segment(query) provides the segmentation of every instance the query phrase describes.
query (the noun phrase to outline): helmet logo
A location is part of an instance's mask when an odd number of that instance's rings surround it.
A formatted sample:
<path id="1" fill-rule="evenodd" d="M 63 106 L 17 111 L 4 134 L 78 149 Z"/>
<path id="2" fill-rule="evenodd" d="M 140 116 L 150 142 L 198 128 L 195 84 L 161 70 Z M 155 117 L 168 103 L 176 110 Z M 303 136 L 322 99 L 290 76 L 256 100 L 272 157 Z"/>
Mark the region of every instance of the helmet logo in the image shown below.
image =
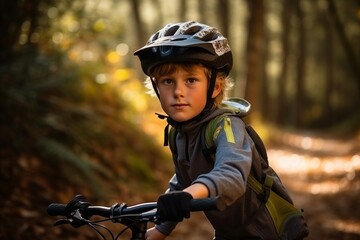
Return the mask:
<path id="1" fill-rule="evenodd" d="M 158 46 L 160 56 L 164 56 L 163 57 L 171 55 L 173 52 L 173 47 L 169 46 L 160 46 L 159 48 Z"/>
<path id="2" fill-rule="evenodd" d="M 179 54 L 183 54 L 186 49 L 186 48 L 179 47 L 167 46 L 158 46 L 156 47 L 152 47 L 151 49 L 154 54 L 159 54 L 159 56 L 163 57 L 167 57 L 173 55 Z"/>

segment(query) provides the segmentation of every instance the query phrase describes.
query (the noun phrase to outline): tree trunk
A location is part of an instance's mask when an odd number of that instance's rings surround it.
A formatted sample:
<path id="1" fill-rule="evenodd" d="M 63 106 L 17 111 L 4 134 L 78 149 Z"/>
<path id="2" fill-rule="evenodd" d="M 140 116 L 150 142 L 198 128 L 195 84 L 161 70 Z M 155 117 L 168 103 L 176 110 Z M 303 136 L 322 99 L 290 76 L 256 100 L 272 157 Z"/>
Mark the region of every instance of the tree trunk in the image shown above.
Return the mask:
<path id="1" fill-rule="evenodd" d="M 353 71 L 354 75 L 357 80 L 358 86 L 357 85 L 359 94 L 357 95 L 359 99 L 360 97 L 360 67 L 357 60 L 354 49 L 353 49 L 349 40 L 344 30 L 344 26 L 339 17 L 337 11 L 335 4 L 333 0 L 327 0 L 328 5 L 328 9 L 330 17 L 330 20 L 332 20 L 336 31 L 347 58 L 348 59 L 348 63 L 350 67 Z"/>
<path id="2" fill-rule="evenodd" d="M 261 66 L 261 77 L 262 81 L 261 88 L 261 95 L 260 102 L 261 100 L 260 108 L 261 116 L 263 120 L 268 121 L 272 121 L 274 109 L 275 106 L 271 103 L 269 85 L 266 68 L 268 59 L 269 57 L 269 31 L 264 31 L 264 48 L 263 53 L 261 58 L 263 59 Z"/>
<path id="3" fill-rule="evenodd" d="M 259 114 L 260 110 L 260 94 L 262 59 L 261 60 L 263 48 L 263 37 L 264 33 L 263 28 L 263 21 L 264 7 L 263 0 L 247 0 L 250 15 L 248 23 L 248 30 L 249 30 L 247 42 L 247 69 L 246 78 L 247 82 L 245 90 L 245 98 L 252 104 L 252 108 L 254 113 L 249 116 L 250 122 L 252 119 L 252 117 L 256 117 L 257 113 Z"/>
<path id="4" fill-rule="evenodd" d="M 25 21 L 29 21 L 30 25 L 28 36 L 32 33 L 37 26 L 37 21 L 39 13 L 38 10 L 39 1 L 34 0 L 30 1 L 3 1 L 1 9 L 1 14 L 0 29 L 1 33 L 0 42 L 0 63 L 4 62 L 8 62 L 12 57 L 14 46 L 18 43 L 19 37 L 21 33 L 21 27 Z"/>
<path id="5" fill-rule="evenodd" d="M 207 19 L 207 7 L 208 1 L 199 1 L 198 4 L 198 11 L 200 20 L 198 20 L 202 23 L 205 23 Z"/>
<path id="6" fill-rule="evenodd" d="M 297 44 L 298 52 L 296 71 L 296 82 L 295 87 L 296 85 L 295 108 L 295 127 L 299 128 L 303 127 L 304 121 L 304 116 L 306 115 L 303 108 L 304 104 L 304 88 L 305 80 L 304 82 L 305 71 L 306 49 L 306 44 L 305 27 L 303 18 L 303 14 L 300 3 L 296 1 L 296 13 L 298 24 L 298 40 Z"/>
<path id="7" fill-rule="evenodd" d="M 288 0 L 284 0 L 283 2 L 282 17 L 281 22 L 282 20 L 282 25 L 283 29 L 281 42 L 283 50 L 282 61 L 282 67 L 281 72 L 278 83 L 278 92 L 276 117 L 276 123 L 280 125 L 284 124 L 286 114 L 285 114 L 287 107 L 285 103 L 286 99 L 286 89 L 288 69 L 289 65 L 288 66 L 289 43 L 290 27 L 292 7 Z"/>
<path id="8" fill-rule="evenodd" d="M 227 0 L 218 0 L 218 5 L 219 13 L 220 19 L 219 17 L 220 23 L 220 29 L 222 33 L 225 37 L 229 38 L 229 14 L 230 16 L 229 1 Z"/>
<path id="9" fill-rule="evenodd" d="M 137 0 L 131 0 L 129 1 L 131 6 L 134 18 L 134 22 L 137 42 L 137 47 L 143 46 L 146 42 L 147 40 L 145 36 L 144 27 L 143 29 L 144 24 L 142 23 L 141 18 L 139 7 L 139 1 Z"/>
<path id="10" fill-rule="evenodd" d="M 187 4 L 187 0 L 180 0 L 180 8 L 179 15 L 180 21 L 187 21 L 186 16 L 187 18 L 186 14 Z"/>
<path id="11" fill-rule="evenodd" d="M 323 118 L 327 120 L 326 121 L 328 126 L 332 126 L 333 122 L 333 112 L 332 108 L 331 97 L 334 91 L 334 61 L 333 57 L 334 52 L 333 50 L 334 46 L 333 41 L 333 34 L 331 20 L 332 22 L 331 17 L 329 13 L 325 13 L 325 17 L 324 22 L 326 32 L 325 39 L 326 37 L 325 46 L 325 62 L 326 66 L 325 71 L 326 71 L 325 76 L 325 81 L 324 104 L 324 111 Z"/>

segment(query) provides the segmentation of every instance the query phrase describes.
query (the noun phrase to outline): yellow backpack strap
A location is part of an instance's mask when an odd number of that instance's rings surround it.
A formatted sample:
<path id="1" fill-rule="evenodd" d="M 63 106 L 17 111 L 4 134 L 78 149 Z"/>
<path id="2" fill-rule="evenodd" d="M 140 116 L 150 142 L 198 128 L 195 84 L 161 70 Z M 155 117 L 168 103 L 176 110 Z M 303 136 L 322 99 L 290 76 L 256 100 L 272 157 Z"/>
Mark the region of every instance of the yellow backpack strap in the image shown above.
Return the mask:
<path id="1" fill-rule="evenodd" d="M 302 215 L 302 211 L 298 209 L 292 204 L 276 193 L 271 190 L 274 180 L 272 177 L 266 174 L 264 183 L 262 184 L 251 175 L 249 175 L 248 180 L 248 184 L 251 189 L 259 195 L 261 195 L 264 197 L 263 200 L 267 209 L 269 212 L 276 228 L 278 233 L 281 235 L 287 223 L 287 221 L 293 217 Z"/>
<path id="2" fill-rule="evenodd" d="M 215 137 L 220 130 L 220 128 L 218 125 L 221 121 L 229 115 L 230 114 L 222 114 L 209 121 L 206 125 L 204 125 L 201 131 L 202 144 L 203 148 L 202 151 L 206 159 L 210 160 L 213 162 L 215 159 L 215 154 L 214 156 L 216 149 L 215 143 L 214 141 Z"/>

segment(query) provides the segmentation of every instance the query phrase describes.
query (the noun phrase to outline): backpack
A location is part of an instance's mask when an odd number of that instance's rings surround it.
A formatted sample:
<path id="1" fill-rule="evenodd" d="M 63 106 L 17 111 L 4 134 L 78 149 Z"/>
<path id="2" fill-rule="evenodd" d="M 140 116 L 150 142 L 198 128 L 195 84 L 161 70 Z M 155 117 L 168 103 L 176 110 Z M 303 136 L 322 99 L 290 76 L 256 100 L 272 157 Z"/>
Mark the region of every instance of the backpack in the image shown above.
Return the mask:
<path id="1" fill-rule="evenodd" d="M 259 201 L 259 206 L 250 217 L 249 216 L 243 226 L 246 227 L 257 221 L 257 218 L 265 218 L 262 212 L 266 208 L 277 231 L 278 239 L 302 239 L 309 235 L 309 231 L 303 215 L 303 211 L 296 208 L 285 187 L 276 173 L 269 165 L 267 153 L 265 146 L 259 135 L 251 126 L 246 124 L 246 132 L 254 142 L 258 157 L 254 159 L 251 168 L 250 174 L 247 180 L 247 188 L 250 188 L 259 197 L 255 198 Z M 226 113 L 218 116 L 211 120 L 202 127 L 201 132 L 202 150 L 205 158 L 211 161 L 215 161 L 215 156 L 216 148 L 212 139 L 218 124 L 225 118 L 229 116 L 236 116 L 242 119 L 245 117 L 250 109 L 250 103 L 243 99 L 237 98 L 232 98 L 223 102 L 223 107 L 231 109 L 232 113 Z M 170 147 L 174 150 L 176 134 L 176 130 L 172 127 L 169 132 L 168 139 Z"/>

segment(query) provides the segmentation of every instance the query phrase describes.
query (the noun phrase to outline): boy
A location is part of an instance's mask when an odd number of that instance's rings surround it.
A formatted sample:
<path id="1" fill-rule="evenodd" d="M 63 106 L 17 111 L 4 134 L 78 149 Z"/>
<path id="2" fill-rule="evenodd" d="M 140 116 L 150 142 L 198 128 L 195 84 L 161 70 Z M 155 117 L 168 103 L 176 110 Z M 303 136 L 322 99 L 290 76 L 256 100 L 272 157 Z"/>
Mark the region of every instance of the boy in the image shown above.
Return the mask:
<path id="1" fill-rule="evenodd" d="M 204 212 L 215 229 L 215 239 L 220 240 L 259 239 L 279 239 L 273 221 L 263 221 L 269 218 L 267 210 L 261 211 L 259 215 L 250 221 L 248 215 L 253 215 L 254 208 L 260 208 L 253 203 L 257 196 L 247 188 L 247 180 L 252 168 L 253 159 L 259 157 L 253 141 L 246 132 L 244 123 L 239 117 L 230 115 L 221 120 L 217 127 L 213 140 L 216 147 L 216 153 L 213 161 L 206 158 L 202 150 L 201 128 L 212 119 L 230 111 L 220 106 L 229 85 L 228 75 L 232 67 L 232 54 L 226 38 L 215 28 L 192 21 L 183 23 L 169 24 L 152 36 L 144 47 L 133 53 L 139 57 L 143 71 L 147 75 L 164 111 L 168 115 L 167 121 L 177 132 L 173 146 L 170 145 L 175 166 L 175 174 L 169 183 L 169 188 L 166 194 L 161 195 L 158 200 L 158 213 L 161 218 L 166 221 L 148 230 L 146 236 L 146 240 L 156 240 L 165 239 L 175 227 L 177 223 L 190 216 L 189 203 L 192 198 L 220 197 L 227 207 L 224 211 L 210 211 Z M 167 140 L 168 132 L 166 128 L 165 136 Z"/>

